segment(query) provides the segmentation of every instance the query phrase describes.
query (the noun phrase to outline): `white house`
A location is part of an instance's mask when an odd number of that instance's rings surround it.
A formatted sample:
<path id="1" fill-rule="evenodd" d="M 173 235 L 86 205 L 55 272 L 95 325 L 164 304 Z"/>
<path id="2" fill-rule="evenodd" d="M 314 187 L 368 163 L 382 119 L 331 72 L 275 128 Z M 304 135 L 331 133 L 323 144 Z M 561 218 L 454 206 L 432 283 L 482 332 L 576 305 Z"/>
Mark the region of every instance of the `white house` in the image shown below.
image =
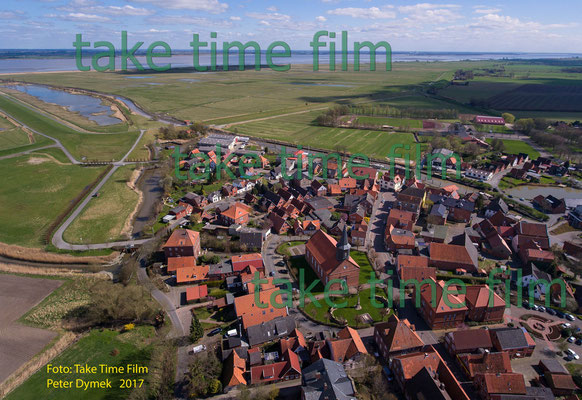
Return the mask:
<path id="1" fill-rule="evenodd" d="M 464 173 L 466 177 L 482 181 L 488 181 L 493 177 L 493 173 L 489 171 L 486 171 L 478 169 L 469 168 Z"/>
<path id="2" fill-rule="evenodd" d="M 513 270 L 511 276 L 512 282 L 525 289 L 523 292 L 523 298 L 526 299 L 529 297 L 529 288 L 531 285 L 535 285 L 534 290 L 534 298 L 539 300 L 541 296 L 546 294 L 546 290 L 549 289 L 552 279 L 550 275 L 538 269 L 533 263 L 530 263 L 521 269 L 522 275 L 521 279 L 519 281 L 517 275 L 517 270 Z M 538 283 L 541 280 L 546 281 Z"/>

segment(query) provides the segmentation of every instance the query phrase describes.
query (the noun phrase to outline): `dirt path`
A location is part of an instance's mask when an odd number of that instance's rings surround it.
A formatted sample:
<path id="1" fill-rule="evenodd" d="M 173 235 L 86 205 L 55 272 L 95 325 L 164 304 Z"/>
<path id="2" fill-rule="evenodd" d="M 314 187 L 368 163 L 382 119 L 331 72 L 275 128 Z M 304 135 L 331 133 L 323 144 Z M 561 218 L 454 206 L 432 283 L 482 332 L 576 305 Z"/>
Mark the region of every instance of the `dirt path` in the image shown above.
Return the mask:
<path id="1" fill-rule="evenodd" d="M 133 227 L 133 222 L 142 205 L 144 196 L 142 191 L 137 187 L 137 182 L 143 172 L 143 168 L 139 167 L 133 171 L 129 181 L 126 183 L 129 188 L 138 194 L 138 200 L 133 210 L 126 220 L 124 225 L 120 233 L 121 237 L 128 237 L 132 233 Z"/>

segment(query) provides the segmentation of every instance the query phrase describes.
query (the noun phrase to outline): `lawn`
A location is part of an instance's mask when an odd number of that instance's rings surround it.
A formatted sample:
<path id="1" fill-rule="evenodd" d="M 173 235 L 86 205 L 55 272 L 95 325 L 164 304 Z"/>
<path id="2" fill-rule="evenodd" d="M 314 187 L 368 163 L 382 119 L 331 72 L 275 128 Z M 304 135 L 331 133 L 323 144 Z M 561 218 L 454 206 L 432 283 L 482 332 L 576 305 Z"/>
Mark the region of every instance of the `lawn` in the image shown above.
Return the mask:
<path id="1" fill-rule="evenodd" d="M 0 189 L 0 242 L 31 247 L 38 247 L 43 245 L 42 238 L 43 233 L 58 215 L 66 209 L 70 201 L 74 198 L 103 171 L 105 167 L 82 167 L 57 163 L 48 156 L 40 155 L 26 155 L 10 159 L 0 160 L 0 174 L 2 178 Z"/>
<path id="2" fill-rule="evenodd" d="M 290 266 L 290 270 L 293 276 L 299 281 L 300 277 L 299 274 L 302 269 L 304 272 L 304 288 L 307 289 L 311 284 L 313 282 L 317 280 L 318 282 L 310 292 L 314 294 L 319 294 L 324 293 L 324 286 L 316 274 L 307 262 L 304 256 L 299 256 L 297 257 L 293 257 L 289 259 Z"/>
<path id="3" fill-rule="evenodd" d="M 578 231 L 576 229 L 571 226 L 568 222 L 565 222 L 553 229 L 550 233 L 553 235 L 558 235 L 570 232 Z"/>
<path id="4" fill-rule="evenodd" d="M 377 308 L 373 305 L 371 299 L 371 289 L 363 289 L 360 293 L 340 298 L 330 299 L 336 304 L 340 304 L 347 301 L 346 307 L 338 308 L 334 311 L 334 316 L 344 318 L 351 327 L 362 327 L 363 325 L 356 322 L 356 316 L 363 314 L 368 313 L 375 322 L 379 322 L 387 318 L 381 314 L 384 307 Z M 305 304 L 304 312 L 312 318 L 323 323 L 329 323 L 329 307 L 324 299 L 320 299 L 319 306 L 314 302 Z M 358 300 L 359 295 L 361 310 L 355 310 Z M 384 293 L 377 290 L 375 293 L 385 297 Z"/>
<path id="5" fill-rule="evenodd" d="M 291 241 L 283 243 L 277 247 L 276 251 L 278 254 L 285 255 L 289 257 L 291 256 L 291 255 L 288 249 L 305 243 L 305 241 Z"/>
<path id="6" fill-rule="evenodd" d="M 129 219 L 133 213 L 140 196 L 128 186 L 134 170 L 132 166 L 123 166 L 116 171 L 101 189 L 97 198 L 92 198 L 88 205 L 67 229 L 64 233 L 64 238 L 67 242 L 76 244 L 99 243 L 128 239 L 131 233 L 131 227 Z"/>
<path id="7" fill-rule="evenodd" d="M 373 269 L 370 263 L 367 255 L 365 252 L 357 251 L 351 251 L 350 254 L 356 263 L 360 266 L 359 281 L 360 284 L 365 284 L 370 282 L 371 273 L 375 280 L 375 274 Z"/>
<path id="8" fill-rule="evenodd" d="M 541 155 L 527 143 L 523 141 L 517 140 L 502 140 L 504 147 L 504 153 L 514 154 L 523 153 L 528 154 L 529 158 L 535 160 Z M 492 143 L 492 139 L 486 139 L 487 143 Z"/>
<path id="9" fill-rule="evenodd" d="M 316 125 L 314 121 L 320 113 L 315 111 L 307 113 L 292 115 L 238 125 L 231 128 L 241 134 L 262 138 L 274 139 L 298 145 L 302 145 L 304 148 L 315 147 L 333 151 L 339 150 L 354 153 L 360 153 L 370 157 L 385 159 L 394 145 L 403 146 L 397 152 L 401 158 L 407 153 L 414 159 L 415 153 L 415 141 L 412 133 L 394 133 L 382 131 L 326 127 Z M 422 150 L 426 145 L 420 144 Z"/>
<path id="10" fill-rule="evenodd" d="M 88 160 L 119 160 L 125 154 L 137 137 L 137 132 L 128 132 L 113 134 L 105 133 L 101 134 L 81 133 L 61 124 L 57 123 L 46 116 L 31 110 L 20 103 L 10 100 L 3 96 L 0 96 L 0 110 L 5 111 L 21 122 L 38 131 L 49 135 L 59 140 L 72 154 L 76 159 L 80 160 L 85 157 Z"/>
<path id="11" fill-rule="evenodd" d="M 141 367 L 148 366 L 152 349 L 149 343 L 155 332 L 153 327 L 138 327 L 134 330 L 121 334 L 117 331 L 107 330 L 94 330 L 49 363 L 56 367 L 80 365 L 96 366 L 100 370 L 99 365 L 103 364 L 109 367 L 125 367 L 129 364 L 136 364 Z M 120 388 L 121 379 L 145 379 L 147 374 L 128 373 L 118 374 L 108 373 L 84 374 L 73 372 L 69 374 L 49 374 L 44 366 L 20 386 L 7 396 L 5 400 L 35 400 L 39 398 L 39 394 L 42 393 L 42 398 L 48 400 L 70 399 L 72 398 L 84 400 L 95 399 L 126 399 L 132 390 Z M 101 381 L 107 379 L 111 381 L 112 389 L 89 389 L 85 391 L 81 388 L 75 388 L 76 379 L 81 379 L 85 381 Z M 47 379 L 71 381 L 74 386 L 70 389 L 47 389 Z"/>

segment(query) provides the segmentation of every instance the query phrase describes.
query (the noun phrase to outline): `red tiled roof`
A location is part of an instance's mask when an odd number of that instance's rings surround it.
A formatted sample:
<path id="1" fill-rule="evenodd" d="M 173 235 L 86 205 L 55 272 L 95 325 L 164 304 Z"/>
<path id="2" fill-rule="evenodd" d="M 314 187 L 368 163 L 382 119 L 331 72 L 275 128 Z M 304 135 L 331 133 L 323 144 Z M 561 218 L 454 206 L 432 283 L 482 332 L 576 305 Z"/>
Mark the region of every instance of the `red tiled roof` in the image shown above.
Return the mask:
<path id="1" fill-rule="evenodd" d="M 186 291 L 186 300 L 188 301 L 192 301 L 201 299 L 207 296 L 208 292 L 207 285 L 198 285 L 196 286 L 187 288 Z"/>
<path id="2" fill-rule="evenodd" d="M 336 257 L 336 249 L 337 241 L 332 237 L 323 231 L 318 229 L 306 243 L 306 249 L 311 253 L 318 263 L 323 271 L 327 274 L 331 273 L 334 270 L 342 263 L 348 262 L 359 269 L 359 265 L 355 262 L 351 256 L 346 261 L 342 262 L 338 261 Z"/>
<path id="3" fill-rule="evenodd" d="M 356 179 L 347 177 L 339 180 L 338 185 L 339 183 L 340 188 L 346 188 L 348 189 L 357 187 L 356 186 Z"/>
<path id="4" fill-rule="evenodd" d="M 183 283 L 200 281 L 208 279 L 209 266 L 199 266 L 187 267 L 181 268 L 176 271 L 176 279 L 177 283 Z"/>
<path id="5" fill-rule="evenodd" d="M 297 375 L 301 374 L 300 364 L 298 355 L 288 350 L 282 355 L 283 361 L 271 364 L 251 367 L 251 384 L 266 383 L 283 379 L 287 374 Z"/>
<path id="6" fill-rule="evenodd" d="M 548 237 L 547 228 L 546 224 L 532 223 L 525 221 L 520 221 L 515 228 L 518 234 L 522 234 L 528 236 L 541 237 L 545 238 Z"/>
<path id="7" fill-rule="evenodd" d="M 522 394 L 526 394 L 525 380 L 522 374 L 514 373 L 503 373 L 499 374 L 491 373 L 486 373 L 482 374 L 478 374 L 479 379 L 482 379 L 485 391 L 489 394 L 512 394 L 517 395 Z"/>
<path id="8" fill-rule="evenodd" d="M 167 260 L 167 273 L 175 272 L 179 269 L 189 267 L 194 267 L 196 264 L 196 257 L 190 256 L 184 257 L 169 257 Z"/>
<path id="9" fill-rule="evenodd" d="M 468 310 L 466 306 L 463 306 L 454 308 L 450 306 L 445 302 L 444 289 L 445 282 L 441 280 L 437 281 L 435 286 L 436 290 L 436 307 L 432 307 L 432 285 L 426 284 L 421 287 L 421 298 L 433 309 L 436 314 L 455 311 L 456 312 L 464 311 Z M 464 304 L 465 299 L 465 295 L 461 294 L 455 295 L 450 292 L 455 290 L 455 285 L 449 285 L 447 294 L 448 296 L 448 303 L 457 305 Z M 432 277 L 431 280 L 436 281 Z"/>
<path id="10" fill-rule="evenodd" d="M 493 347 L 489 331 L 484 329 L 466 329 L 462 330 L 458 330 L 446 334 L 451 337 L 454 344 L 455 349 L 457 352 L 472 351 L 477 348 L 490 349 Z"/>
<path id="11" fill-rule="evenodd" d="M 491 307 L 505 306 L 505 301 L 493 291 L 485 284 L 480 285 L 476 285 L 466 287 L 466 293 L 465 297 L 467 302 L 475 307 L 490 307 L 490 296 L 492 296 L 492 303 Z"/>
<path id="12" fill-rule="evenodd" d="M 170 237 L 162 248 L 169 247 L 184 247 L 197 246 L 200 240 L 199 232 L 186 229 L 177 229 L 172 232 Z"/>
<path id="13" fill-rule="evenodd" d="M 233 350 L 224 363 L 223 379 L 223 383 L 224 387 L 230 387 L 240 385 L 246 385 L 247 382 L 243 375 L 246 370 L 246 361 L 239 357 L 237 353 Z"/>
<path id="14" fill-rule="evenodd" d="M 545 380 L 551 388 L 561 390 L 574 390 L 578 389 L 578 388 L 570 374 L 559 374 L 547 372 L 544 375 Z"/>
<path id="15" fill-rule="evenodd" d="M 398 268 L 409 267 L 428 267 L 428 263 L 429 259 L 427 257 L 419 256 L 402 255 L 398 255 L 397 260 L 397 264 Z"/>
<path id="16" fill-rule="evenodd" d="M 251 208 L 245 204 L 239 202 L 235 202 L 237 203 L 232 204 L 228 209 L 220 214 L 233 220 L 235 220 L 243 216 L 248 214 L 251 210 Z"/>
<path id="17" fill-rule="evenodd" d="M 259 299 L 262 304 L 267 304 L 267 308 L 260 308 L 256 303 L 256 294 L 254 293 L 238 297 L 235 298 L 235 307 L 236 315 L 242 319 L 242 322 L 245 329 L 251 326 L 270 321 L 278 317 L 282 317 L 287 316 L 287 307 L 277 308 L 271 303 L 270 298 L 273 292 L 278 291 L 277 287 L 266 290 L 261 290 L 259 293 Z M 283 303 L 279 292 L 274 300 L 278 303 Z"/>
<path id="18" fill-rule="evenodd" d="M 383 322 L 375 325 L 375 329 L 380 335 L 386 346 L 388 353 L 393 352 L 402 351 L 419 347 L 423 347 L 424 343 L 411 327 L 407 320 L 400 321 L 397 316 L 393 314 L 387 322 Z"/>
<path id="19" fill-rule="evenodd" d="M 468 375 L 472 378 L 479 373 L 513 373 L 510 361 L 509 353 L 505 352 L 496 352 L 494 353 L 466 354 L 459 355 L 459 359 L 464 367 L 466 368 Z"/>
<path id="20" fill-rule="evenodd" d="M 261 267 L 262 265 L 262 255 L 259 253 L 252 253 L 248 254 L 245 254 L 232 256 L 231 261 L 233 267 L 233 271 L 240 271 L 246 267 L 246 266 L 251 265 L 255 266 L 256 269 L 260 262 Z"/>
<path id="21" fill-rule="evenodd" d="M 431 242 L 429 245 L 429 250 L 430 260 L 438 261 L 459 263 L 471 265 L 474 265 L 473 261 L 466 249 L 465 246 Z"/>

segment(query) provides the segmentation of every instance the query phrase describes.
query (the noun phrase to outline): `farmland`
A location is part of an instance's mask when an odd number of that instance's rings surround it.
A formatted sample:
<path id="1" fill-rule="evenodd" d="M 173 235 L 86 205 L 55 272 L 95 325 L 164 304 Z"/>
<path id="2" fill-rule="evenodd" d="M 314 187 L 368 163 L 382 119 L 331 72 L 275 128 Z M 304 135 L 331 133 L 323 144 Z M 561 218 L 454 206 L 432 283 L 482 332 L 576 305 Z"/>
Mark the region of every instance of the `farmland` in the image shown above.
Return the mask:
<path id="1" fill-rule="evenodd" d="M 546 111 L 577 112 L 582 111 L 582 86 L 571 85 L 545 85 L 527 84 L 506 92 L 499 94 L 488 99 L 491 107 L 498 110 L 537 111 Z"/>
<path id="2" fill-rule="evenodd" d="M 64 233 L 65 240 L 70 243 L 98 243 L 109 242 L 122 239 L 127 239 L 131 232 L 131 226 L 128 220 L 134 210 L 139 198 L 138 194 L 128 186 L 134 170 L 128 165 L 117 170 L 101 190 L 98 197 L 94 198 Z"/>
<path id="3" fill-rule="evenodd" d="M 98 367 L 101 363 L 111 367 L 125 367 L 131 363 L 141 366 L 148 365 L 151 353 L 151 347 L 149 343 L 155 334 L 153 327 L 139 327 L 134 330 L 124 333 L 111 330 L 93 330 L 74 345 L 66 350 L 50 363 L 55 366 L 72 366 L 76 364 L 94 366 Z M 43 393 L 43 399 L 102 399 L 125 398 L 131 390 L 120 388 L 120 379 L 136 379 L 145 378 L 145 374 L 132 373 L 116 374 L 110 373 L 84 374 L 74 372 L 66 375 L 48 374 L 44 367 L 7 396 L 5 400 L 14 400 L 37 399 L 39 393 Z M 83 379 L 87 381 L 98 381 L 109 379 L 112 383 L 112 389 L 90 389 L 85 391 L 81 388 L 75 388 L 75 379 Z M 47 390 L 47 379 L 61 379 L 73 381 L 73 388 L 64 390 Z"/>
<path id="4" fill-rule="evenodd" d="M 414 135 L 407 133 L 394 133 L 369 130 L 323 127 L 315 125 L 314 119 L 320 114 L 317 112 L 306 113 L 280 117 L 262 121 L 251 122 L 246 124 L 237 125 L 236 128 L 239 133 L 256 137 L 272 139 L 288 142 L 295 144 L 300 144 L 305 148 L 311 146 L 329 150 L 344 149 L 351 153 L 361 153 L 370 157 L 385 158 L 393 145 L 400 144 L 404 146 L 410 146 L 408 152 L 413 160 L 415 149 Z M 403 156 L 406 150 L 401 149 Z"/>
<path id="5" fill-rule="evenodd" d="M 422 121 L 414 119 L 396 118 L 373 117 L 371 116 L 358 116 L 355 121 L 360 124 L 375 125 L 379 126 L 386 125 L 392 126 L 403 129 L 418 129 L 422 128 Z"/>
<path id="6" fill-rule="evenodd" d="M 15 158 L 0 160 L 0 174 L 3 178 L 0 188 L 0 218 L 3 222 L 0 226 L 0 242 L 31 247 L 42 246 L 42 234 L 58 215 L 65 210 L 70 201 L 74 198 L 103 171 L 104 167 L 82 167 L 57 162 L 48 155 L 40 154 L 19 156 Z"/>
<path id="7" fill-rule="evenodd" d="M 45 347 L 57 334 L 53 332 L 17 323 L 16 320 L 61 285 L 62 281 L 47 279 L 37 279 L 3 274 L 0 280 L 0 302 L 3 307 L 2 314 L 0 314 L 0 326 L 2 326 L 2 335 L 0 339 L 0 383 L 4 381 L 8 376 Z"/>

